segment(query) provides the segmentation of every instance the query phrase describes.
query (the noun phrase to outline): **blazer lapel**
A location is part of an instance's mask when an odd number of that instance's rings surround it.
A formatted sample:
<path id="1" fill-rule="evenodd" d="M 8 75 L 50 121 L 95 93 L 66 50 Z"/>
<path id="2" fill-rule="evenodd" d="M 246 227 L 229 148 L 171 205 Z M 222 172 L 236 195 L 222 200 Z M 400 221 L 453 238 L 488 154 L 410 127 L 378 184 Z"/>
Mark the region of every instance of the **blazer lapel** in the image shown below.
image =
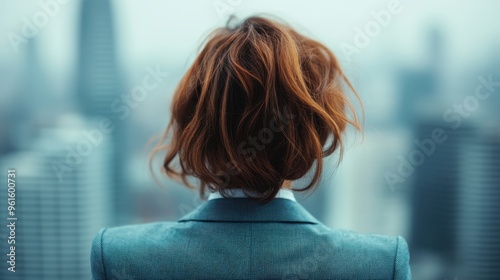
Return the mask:
<path id="1" fill-rule="evenodd" d="M 316 224 L 321 223 L 316 219 L 298 203 L 289 199 L 277 198 L 266 204 L 262 204 L 251 199 L 243 198 L 222 198 L 220 199 L 213 199 L 205 202 L 192 212 L 181 218 L 179 222 L 193 221 L 216 222 L 273 222 L 296 223 L 302 223 Z"/>

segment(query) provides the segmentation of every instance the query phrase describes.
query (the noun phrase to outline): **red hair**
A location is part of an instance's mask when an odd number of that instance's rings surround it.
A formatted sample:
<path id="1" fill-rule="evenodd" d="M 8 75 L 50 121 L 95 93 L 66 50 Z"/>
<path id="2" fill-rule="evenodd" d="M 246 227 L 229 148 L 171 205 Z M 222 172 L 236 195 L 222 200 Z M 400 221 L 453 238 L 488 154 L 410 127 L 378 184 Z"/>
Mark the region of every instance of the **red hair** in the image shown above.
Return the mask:
<path id="1" fill-rule="evenodd" d="M 187 181 L 190 176 L 199 179 L 199 190 L 202 196 L 207 189 L 224 194 L 222 190 L 239 188 L 259 195 L 258 199 L 265 202 L 272 200 L 285 181 L 292 181 L 302 177 L 315 165 L 315 171 L 308 185 L 297 190 L 303 191 L 313 188 L 320 178 L 323 165 L 323 158 L 338 150 L 342 153 L 344 131 L 349 124 L 360 130 L 360 125 L 354 110 L 347 97 L 345 89 L 350 89 L 357 98 L 356 93 L 332 52 L 323 44 L 300 34 L 284 23 L 261 17 L 249 17 L 234 27 L 219 28 L 210 35 L 201 51 L 176 88 L 171 107 L 172 115 L 167 129 L 153 152 L 166 151 L 162 170 L 169 176 L 181 180 L 189 187 L 194 187 Z"/>

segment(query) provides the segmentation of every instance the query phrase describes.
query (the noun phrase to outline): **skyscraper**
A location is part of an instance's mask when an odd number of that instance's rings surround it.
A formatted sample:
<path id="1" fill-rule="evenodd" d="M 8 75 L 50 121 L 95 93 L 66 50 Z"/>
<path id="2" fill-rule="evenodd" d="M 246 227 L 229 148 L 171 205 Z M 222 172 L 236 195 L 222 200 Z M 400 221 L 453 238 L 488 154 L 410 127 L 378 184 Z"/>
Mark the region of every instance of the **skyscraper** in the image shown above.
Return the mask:
<path id="1" fill-rule="evenodd" d="M 15 274 L 5 269 L 0 270 L 0 279 L 12 279 L 13 274 L 18 279 L 90 279 L 90 265 L 89 261 L 91 240 L 98 230 L 108 224 L 109 204 L 109 190 L 110 172 L 109 168 L 110 146 L 109 139 L 104 138 L 96 145 L 92 145 L 82 133 L 88 125 L 78 121 L 71 121 L 68 125 L 42 131 L 41 137 L 30 147 L 26 150 L 13 153 L 1 159 L 0 166 L 2 181 L 7 182 L 7 169 L 16 169 L 15 215 L 18 219 L 16 223 L 16 270 Z M 4 226 L 0 228 L 1 236 L 8 236 L 8 228 Z M 7 208 L 0 215 L 2 221 L 7 221 Z M 0 193 L 0 201 L 7 201 L 7 192 Z M 2 252 L 8 252 L 7 242 L 2 242 Z"/>
<path id="2" fill-rule="evenodd" d="M 460 275 L 464 279 L 475 279 L 479 280 L 488 279 L 500 279 L 500 268 L 499 264 L 500 256 L 500 168 L 500 135 L 471 139 L 464 147 L 464 156 L 467 160 L 462 162 L 462 174 L 459 192 L 459 201 L 460 209 L 459 216 L 458 257 L 459 264 L 462 270 Z"/>
<path id="3" fill-rule="evenodd" d="M 80 25 L 78 68 L 78 81 L 77 98 L 81 111 L 85 116 L 110 119 L 115 128 L 113 132 L 105 136 L 110 138 L 112 154 L 111 159 L 112 171 L 112 181 L 111 185 L 112 193 L 112 211 L 115 223 L 121 223 L 127 221 L 127 210 L 125 202 L 128 190 L 124 176 L 125 163 L 124 152 L 125 148 L 124 121 L 112 109 L 112 105 L 115 100 L 120 99 L 123 94 L 122 82 L 117 58 L 111 2 L 107 0 L 87 0 L 82 2 Z"/>
<path id="4" fill-rule="evenodd" d="M 26 46 L 23 68 L 23 81 L 29 81 L 21 84 L 18 88 L 14 98 L 16 106 L 10 106 L 15 109 L 8 109 L 6 113 L 10 122 L 6 125 L 10 126 L 13 119 L 16 126 L 12 126 L 9 130 L 10 141 L 13 145 L 10 150 L 12 151 L 21 149 L 30 144 L 36 135 L 41 124 L 46 124 L 50 122 L 49 119 L 53 118 L 58 109 L 50 99 L 51 95 L 51 88 L 47 80 L 47 76 L 43 69 L 38 52 L 38 39 L 32 38 Z"/>
<path id="5" fill-rule="evenodd" d="M 458 215 L 459 211 L 458 196 L 461 170 L 461 164 L 465 160 L 462 151 L 463 144 L 474 135 L 474 130 L 470 127 L 465 125 L 455 130 L 451 128 L 445 123 L 438 121 L 422 121 L 417 130 L 416 139 L 422 141 L 430 137 L 434 129 L 439 128 L 445 130 L 446 140 L 442 143 L 435 143 L 435 148 L 424 158 L 424 162 L 416 167 L 412 187 L 411 206 L 412 210 L 410 247 L 415 256 L 421 253 L 435 255 L 446 265 L 453 266 L 456 256 L 457 245 Z M 445 269 L 443 277 L 450 277 L 456 272 Z"/>

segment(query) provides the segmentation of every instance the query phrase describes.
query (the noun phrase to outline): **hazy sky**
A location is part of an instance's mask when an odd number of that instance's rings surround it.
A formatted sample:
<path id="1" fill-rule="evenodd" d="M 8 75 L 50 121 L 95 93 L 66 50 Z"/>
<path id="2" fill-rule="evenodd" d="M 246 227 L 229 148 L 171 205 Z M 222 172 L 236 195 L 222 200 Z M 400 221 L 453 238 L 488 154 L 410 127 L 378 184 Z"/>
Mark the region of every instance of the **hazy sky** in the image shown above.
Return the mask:
<path id="1" fill-rule="evenodd" d="M 216 26 L 220 26 L 224 21 L 218 14 L 215 6 L 230 8 L 238 16 L 242 17 L 256 13 L 269 13 L 279 16 L 305 32 L 324 42 L 339 54 L 342 43 L 353 44 L 356 28 L 364 29 L 369 22 L 374 20 L 373 13 L 386 9 L 393 0 L 362 1 L 358 0 L 341 1 L 241 0 L 202 0 L 180 1 L 152 0 L 116 0 L 112 2 L 115 12 L 119 57 L 126 71 L 143 71 L 142 67 L 130 70 L 138 65 L 160 63 L 166 65 L 183 65 L 192 57 L 203 36 Z M 353 56 L 354 61 L 361 61 L 387 52 L 399 55 L 404 59 L 418 59 L 428 26 L 436 25 L 443 30 L 448 48 L 448 56 L 456 58 L 466 66 L 468 61 L 484 59 L 483 54 L 490 54 L 499 47 L 500 28 L 499 19 L 500 1 L 491 0 L 475 1 L 419 1 L 399 0 L 402 12 L 392 16 L 391 20 L 362 52 L 360 55 Z M 59 9 L 44 27 L 40 28 L 35 36 L 43 63 L 53 80 L 72 74 L 75 60 L 80 1 L 65 0 L 69 3 L 59 5 Z M 22 45 L 17 55 L 8 39 L 11 32 L 21 35 L 25 17 L 31 21 L 34 15 L 42 9 L 39 2 L 56 1 L 52 0 L 31 1 L 4 0 L 0 2 L 0 36 L 0 69 L 15 69 L 20 67 L 25 49 Z"/>

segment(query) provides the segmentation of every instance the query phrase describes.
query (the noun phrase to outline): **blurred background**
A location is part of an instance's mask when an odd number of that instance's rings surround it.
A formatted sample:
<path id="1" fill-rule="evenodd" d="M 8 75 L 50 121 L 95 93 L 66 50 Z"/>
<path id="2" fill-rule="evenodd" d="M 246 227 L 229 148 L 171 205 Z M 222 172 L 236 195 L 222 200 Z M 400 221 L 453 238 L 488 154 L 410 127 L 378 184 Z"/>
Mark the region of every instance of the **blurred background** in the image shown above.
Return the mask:
<path id="1" fill-rule="evenodd" d="M 212 30 L 223 25 L 231 14 L 241 18 L 258 13 L 266 13 L 280 17 L 302 32 L 324 43 L 334 51 L 363 100 L 366 114 L 364 139 L 352 136 L 342 163 L 337 168 L 335 157 L 329 158 L 318 190 L 312 194 L 298 194 L 301 203 L 329 227 L 350 229 L 361 232 L 404 236 L 409 241 L 413 279 L 500 279 L 500 27 L 499 20 L 500 2 L 491 0 L 475 1 L 439 1 L 379 0 L 375 1 L 195 0 L 190 1 L 130 0 L 59 0 L 21 1 L 0 1 L 0 179 L 0 217 L 7 226 L 8 170 L 16 170 L 16 273 L 8 272 L 9 228 L 1 225 L 1 279 L 90 279 L 89 257 L 91 240 L 101 227 L 177 219 L 202 203 L 197 194 L 166 178 L 162 178 L 163 188 L 156 186 L 148 169 L 149 141 L 167 126 L 172 91 L 195 57 L 202 39 Z M 113 271 L 112 279 L 128 279 L 125 271 Z"/>

